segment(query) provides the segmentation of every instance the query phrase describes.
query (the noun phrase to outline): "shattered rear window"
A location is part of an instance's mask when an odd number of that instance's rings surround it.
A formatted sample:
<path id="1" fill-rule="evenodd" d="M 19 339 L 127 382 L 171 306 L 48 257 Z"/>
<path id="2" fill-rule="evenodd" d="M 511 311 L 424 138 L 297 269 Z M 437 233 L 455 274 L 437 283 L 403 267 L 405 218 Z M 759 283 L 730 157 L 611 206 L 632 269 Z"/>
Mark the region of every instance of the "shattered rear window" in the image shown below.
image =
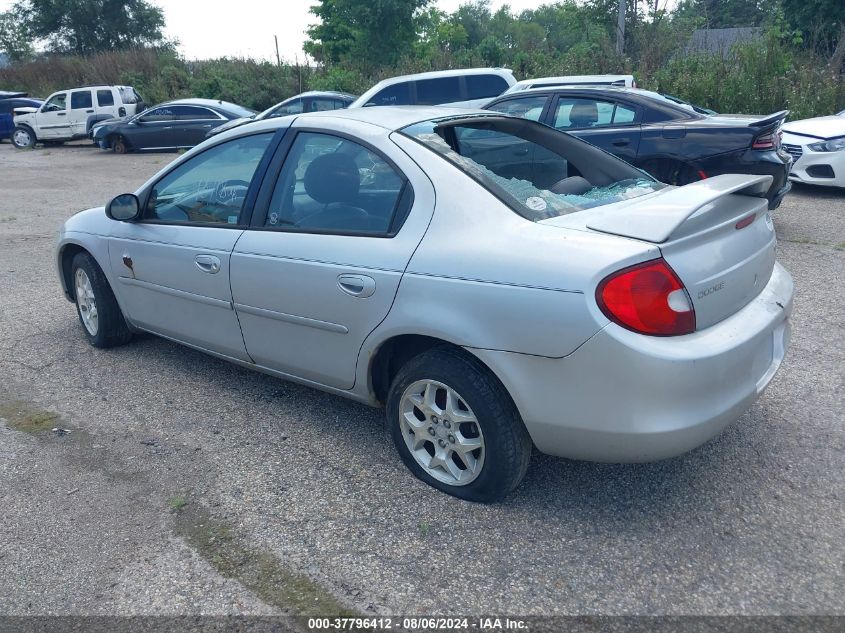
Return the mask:
<path id="1" fill-rule="evenodd" d="M 535 222 L 653 193 L 666 186 L 627 164 L 630 177 L 607 183 L 591 182 L 590 166 L 580 165 L 580 170 L 566 157 L 565 153 L 508 132 L 456 125 L 444 127 L 435 121 L 425 121 L 402 129 L 403 133 L 416 140 L 454 164 L 494 193 L 521 215 Z M 613 156 L 605 155 L 607 159 L 617 161 Z"/>

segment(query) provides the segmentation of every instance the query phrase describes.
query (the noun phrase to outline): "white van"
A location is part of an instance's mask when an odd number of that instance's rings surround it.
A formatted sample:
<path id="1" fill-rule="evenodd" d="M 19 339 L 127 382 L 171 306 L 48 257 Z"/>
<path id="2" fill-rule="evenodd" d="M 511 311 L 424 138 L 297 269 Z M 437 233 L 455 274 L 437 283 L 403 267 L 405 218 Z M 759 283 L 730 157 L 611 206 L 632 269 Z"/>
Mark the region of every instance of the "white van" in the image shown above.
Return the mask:
<path id="1" fill-rule="evenodd" d="M 57 92 L 49 96 L 40 108 L 19 108 L 15 110 L 14 127 L 11 137 L 16 148 L 23 149 L 32 147 L 37 143 L 58 143 L 87 137 L 94 124 L 100 121 L 134 115 L 144 110 L 143 99 L 132 86 L 86 86 Z"/>
<path id="2" fill-rule="evenodd" d="M 534 88 L 544 88 L 564 86 L 586 85 L 597 86 L 611 86 L 636 88 L 637 85 L 633 75 L 578 75 L 574 76 L 568 76 L 548 77 L 522 80 L 516 83 L 509 88 L 504 94 L 512 93 Z"/>
<path id="3" fill-rule="evenodd" d="M 477 68 L 428 72 L 385 79 L 368 90 L 348 107 L 353 108 L 388 105 L 446 105 L 472 108 L 481 106 L 492 98 L 500 95 L 516 83 L 511 70 L 499 68 Z"/>

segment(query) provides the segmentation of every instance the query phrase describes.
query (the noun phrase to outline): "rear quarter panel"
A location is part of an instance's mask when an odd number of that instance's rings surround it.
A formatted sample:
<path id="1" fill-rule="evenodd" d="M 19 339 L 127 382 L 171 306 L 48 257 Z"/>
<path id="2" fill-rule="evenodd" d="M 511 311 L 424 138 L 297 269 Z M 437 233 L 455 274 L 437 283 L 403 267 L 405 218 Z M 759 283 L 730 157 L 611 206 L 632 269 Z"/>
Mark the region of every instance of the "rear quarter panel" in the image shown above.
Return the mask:
<path id="1" fill-rule="evenodd" d="M 390 337 L 404 333 L 421 334 L 440 338 L 465 347 L 502 350 L 556 358 L 569 354 L 609 322 L 597 308 L 593 295 L 597 282 L 611 271 L 657 255 L 657 248 L 632 240 L 540 225 L 520 217 L 486 189 L 440 157 L 411 139 L 395 134 L 391 138 L 425 169 L 436 188 L 435 212 L 428 230 L 409 264 L 390 314 L 364 345 L 372 349 Z"/>

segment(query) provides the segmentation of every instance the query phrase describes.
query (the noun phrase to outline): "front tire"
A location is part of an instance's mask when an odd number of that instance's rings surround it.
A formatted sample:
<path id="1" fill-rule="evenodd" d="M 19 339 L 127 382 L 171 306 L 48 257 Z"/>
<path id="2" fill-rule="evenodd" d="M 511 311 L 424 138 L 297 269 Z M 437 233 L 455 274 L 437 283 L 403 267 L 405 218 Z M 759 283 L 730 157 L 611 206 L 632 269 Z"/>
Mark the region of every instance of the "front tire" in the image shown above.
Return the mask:
<path id="1" fill-rule="evenodd" d="M 19 149 L 30 149 L 34 147 L 37 140 L 33 132 L 28 127 L 18 126 L 13 129 L 11 139 L 14 146 Z"/>
<path id="2" fill-rule="evenodd" d="M 111 142 L 111 146 L 114 152 L 122 155 L 128 153 L 129 149 L 125 139 L 121 136 L 115 136 Z"/>
<path id="3" fill-rule="evenodd" d="M 471 501 L 490 502 L 499 500 L 516 488 L 525 476 L 530 459 L 532 443 L 514 404 L 502 385 L 479 361 L 465 353 L 444 347 L 427 351 L 410 360 L 399 370 L 390 387 L 387 402 L 388 425 L 396 447 L 405 464 L 419 479 L 448 494 Z"/>
<path id="4" fill-rule="evenodd" d="M 71 267 L 71 279 L 73 284 L 75 301 L 78 315 L 87 339 L 92 346 L 100 348 L 107 348 L 121 345 L 129 341 L 132 337 L 115 297 L 102 270 L 94 259 L 87 252 L 81 252 L 74 257 Z"/>

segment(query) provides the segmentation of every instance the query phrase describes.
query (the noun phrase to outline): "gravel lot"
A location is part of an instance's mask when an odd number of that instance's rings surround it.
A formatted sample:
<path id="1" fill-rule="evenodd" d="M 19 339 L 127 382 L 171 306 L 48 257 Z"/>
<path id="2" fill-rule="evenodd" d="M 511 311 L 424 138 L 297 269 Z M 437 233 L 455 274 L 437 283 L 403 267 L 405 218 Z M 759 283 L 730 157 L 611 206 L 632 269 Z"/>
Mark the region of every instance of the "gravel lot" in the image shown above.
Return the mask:
<path id="1" fill-rule="evenodd" d="M 792 347 L 778 376 L 752 410 L 716 440 L 681 458 L 647 465 L 600 465 L 536 456 L 523 486 L 500 505 L 474 505 L 440 494 L 414 479 L 403 467 L 384 430 L 382 412 L 243 369 L 148 335 L 108 352 L 87 345 L 72 305 L 62 297 L 53 266 L 52 246 L 59 223 L 75 212 L 134 188 L 172 159 L 172 154 L 114 156 L 83 144 L 21 152 L 4 143 L 0 148 L 0 413 L 0 614 L 265 614 L 347 608 L 367 614 L 845 614 L 845 384 L 845 192 L 797 188 L 775 214 L 781 261 L 793 274 L 797 287 Z M 51 432 L 53 426 L 72 430 L 64 436 Z"/>

